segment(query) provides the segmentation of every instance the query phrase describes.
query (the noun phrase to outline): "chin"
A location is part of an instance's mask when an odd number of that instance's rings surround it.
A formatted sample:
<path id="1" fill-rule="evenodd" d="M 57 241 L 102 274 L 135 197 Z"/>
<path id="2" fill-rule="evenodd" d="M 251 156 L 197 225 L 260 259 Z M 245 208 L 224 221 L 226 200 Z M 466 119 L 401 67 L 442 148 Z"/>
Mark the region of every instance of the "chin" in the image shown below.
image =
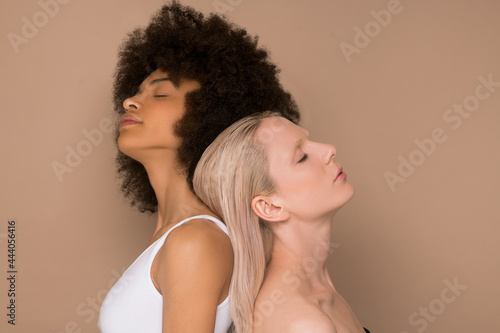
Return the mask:
<path id="1" fill-rule="evenodd" d="M 353 197 L 355 193 L 355 191 L 354 187 L 351 183 L 347 182 L 349 189 L 347 196 L 349 197 L 347 201 L 347 202 L 351 200 Z"/>
<path id="2" fill-rule="evenodd" d="M 339 205 L 339 209 L 346 204 L 353 198 L 355 191 L 353 185 L 350 183 L 346 182 L 343 190 L 342 193 L 337 195 Z"/>
<path id="3" fill-rule="evenodd" d="M 126 141 L 127 141 L 121 133 L 117 140 L 117 144 L 119 151 L 125 154 L 127 154 L 126 151 L 128 150 L 128 146 Z"/>
<path id="4" fill-rule="evenodd" d="M 131 140 L 126 138 L 126 136 L 120 135 L 117 140 L 117 144 L 119 151 L 128 156 L 132 158 L 137 160 L 137 154 L 138 148 L 136 147 L 137 143 L 132 141 L 137 141 L 135 140 Z"/>

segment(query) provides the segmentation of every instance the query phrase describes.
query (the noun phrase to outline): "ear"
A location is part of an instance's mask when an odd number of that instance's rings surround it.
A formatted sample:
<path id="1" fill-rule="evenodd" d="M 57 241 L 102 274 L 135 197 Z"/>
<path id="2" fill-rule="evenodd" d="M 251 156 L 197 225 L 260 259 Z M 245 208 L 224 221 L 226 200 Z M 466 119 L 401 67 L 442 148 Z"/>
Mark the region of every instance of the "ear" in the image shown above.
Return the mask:
<path id="1" fill-rule="evenodd" d="M 287 210 L 283 207 L 276 203 L 270 198 L 266 196 L 256 196 L 251 203 L 253 212 L 259 217 L 266 221 L 271 222 L 281 222 L 286 220 L 289 218 L 289 214 Z"/>

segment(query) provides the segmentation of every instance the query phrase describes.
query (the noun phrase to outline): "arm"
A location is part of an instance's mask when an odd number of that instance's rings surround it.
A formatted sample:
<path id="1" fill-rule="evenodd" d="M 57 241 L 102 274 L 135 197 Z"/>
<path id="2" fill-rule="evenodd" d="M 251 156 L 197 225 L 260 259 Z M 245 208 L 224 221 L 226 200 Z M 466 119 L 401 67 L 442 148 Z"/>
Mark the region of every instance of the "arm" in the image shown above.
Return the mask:
<path id="1" fill-rule="evenodd" d="M 213 333 L 215 324 L 216 306 L 227 296 L 232 270 L 232 249 L 228 236 L 210 221 L 193 220 L 171 231 L 162 248 L 158 253 L 158 269 L 154 279 L 163 297 L 163 333 Z"/>

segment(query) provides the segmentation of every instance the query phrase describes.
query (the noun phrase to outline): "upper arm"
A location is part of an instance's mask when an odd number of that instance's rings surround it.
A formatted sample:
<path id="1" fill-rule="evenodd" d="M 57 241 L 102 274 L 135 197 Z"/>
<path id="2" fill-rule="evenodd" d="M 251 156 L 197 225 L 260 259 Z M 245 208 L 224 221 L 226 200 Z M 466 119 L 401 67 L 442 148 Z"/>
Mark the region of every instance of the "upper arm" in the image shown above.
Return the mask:
<path id="1" fill-rule="evenodd" d="M 232 271 L 232 251 L 229 239 L 215 224 L 205 221 L 194 220 L 175 229 L 170 233 L 158 254 L 158 268 L 155 279 L 163 296 L 163 332 L 167 333 L 196 332 L 207 332 L 213 333 L 217 306 L 222 295 L 227 292 Z"/>

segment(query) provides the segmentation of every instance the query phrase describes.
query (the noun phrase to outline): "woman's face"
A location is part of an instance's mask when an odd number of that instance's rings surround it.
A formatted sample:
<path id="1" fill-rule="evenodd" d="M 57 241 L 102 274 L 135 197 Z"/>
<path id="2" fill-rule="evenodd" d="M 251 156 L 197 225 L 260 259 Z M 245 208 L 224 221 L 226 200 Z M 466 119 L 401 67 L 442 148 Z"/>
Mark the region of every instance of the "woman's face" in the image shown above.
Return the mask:
<path id="1" fill-rule="evenodd" d="M 306 220 L 321 218 L 330 216 L 351 199 L 354 193 L 354 188 L 346 179 L 346 174 L 342 171 L 342 167 L 333 160 L 336 153 L 335 147 L 331 145 L 310 141 L 306 130 L 281 117 L 270 117 L 263 119 L 256 133 L 258 141 L 264 144 L 268 159 L 270 176 L 274 180 L 276 189 L 274 195 L 279 205 L 283 207 L 293 216 Z"/>
<path id="2" fill-rule="evenodd" d="M 199 82 L 184 79 L 177 88 L 168 77 L 167 73 L 161 70 L 155 70 L 142 82 L 136 95 L 126 99 L 123 104 L 127 112 L 123 117 L 119 130 L 118 147 L 125 154 L 139 161 L 144 156 L 155 156 L 167 152 L 175 154 L 180 143 L 180 138 L 174 135 L 174 124 L 184 116 L 185 94 L 200 88 Z"/>

